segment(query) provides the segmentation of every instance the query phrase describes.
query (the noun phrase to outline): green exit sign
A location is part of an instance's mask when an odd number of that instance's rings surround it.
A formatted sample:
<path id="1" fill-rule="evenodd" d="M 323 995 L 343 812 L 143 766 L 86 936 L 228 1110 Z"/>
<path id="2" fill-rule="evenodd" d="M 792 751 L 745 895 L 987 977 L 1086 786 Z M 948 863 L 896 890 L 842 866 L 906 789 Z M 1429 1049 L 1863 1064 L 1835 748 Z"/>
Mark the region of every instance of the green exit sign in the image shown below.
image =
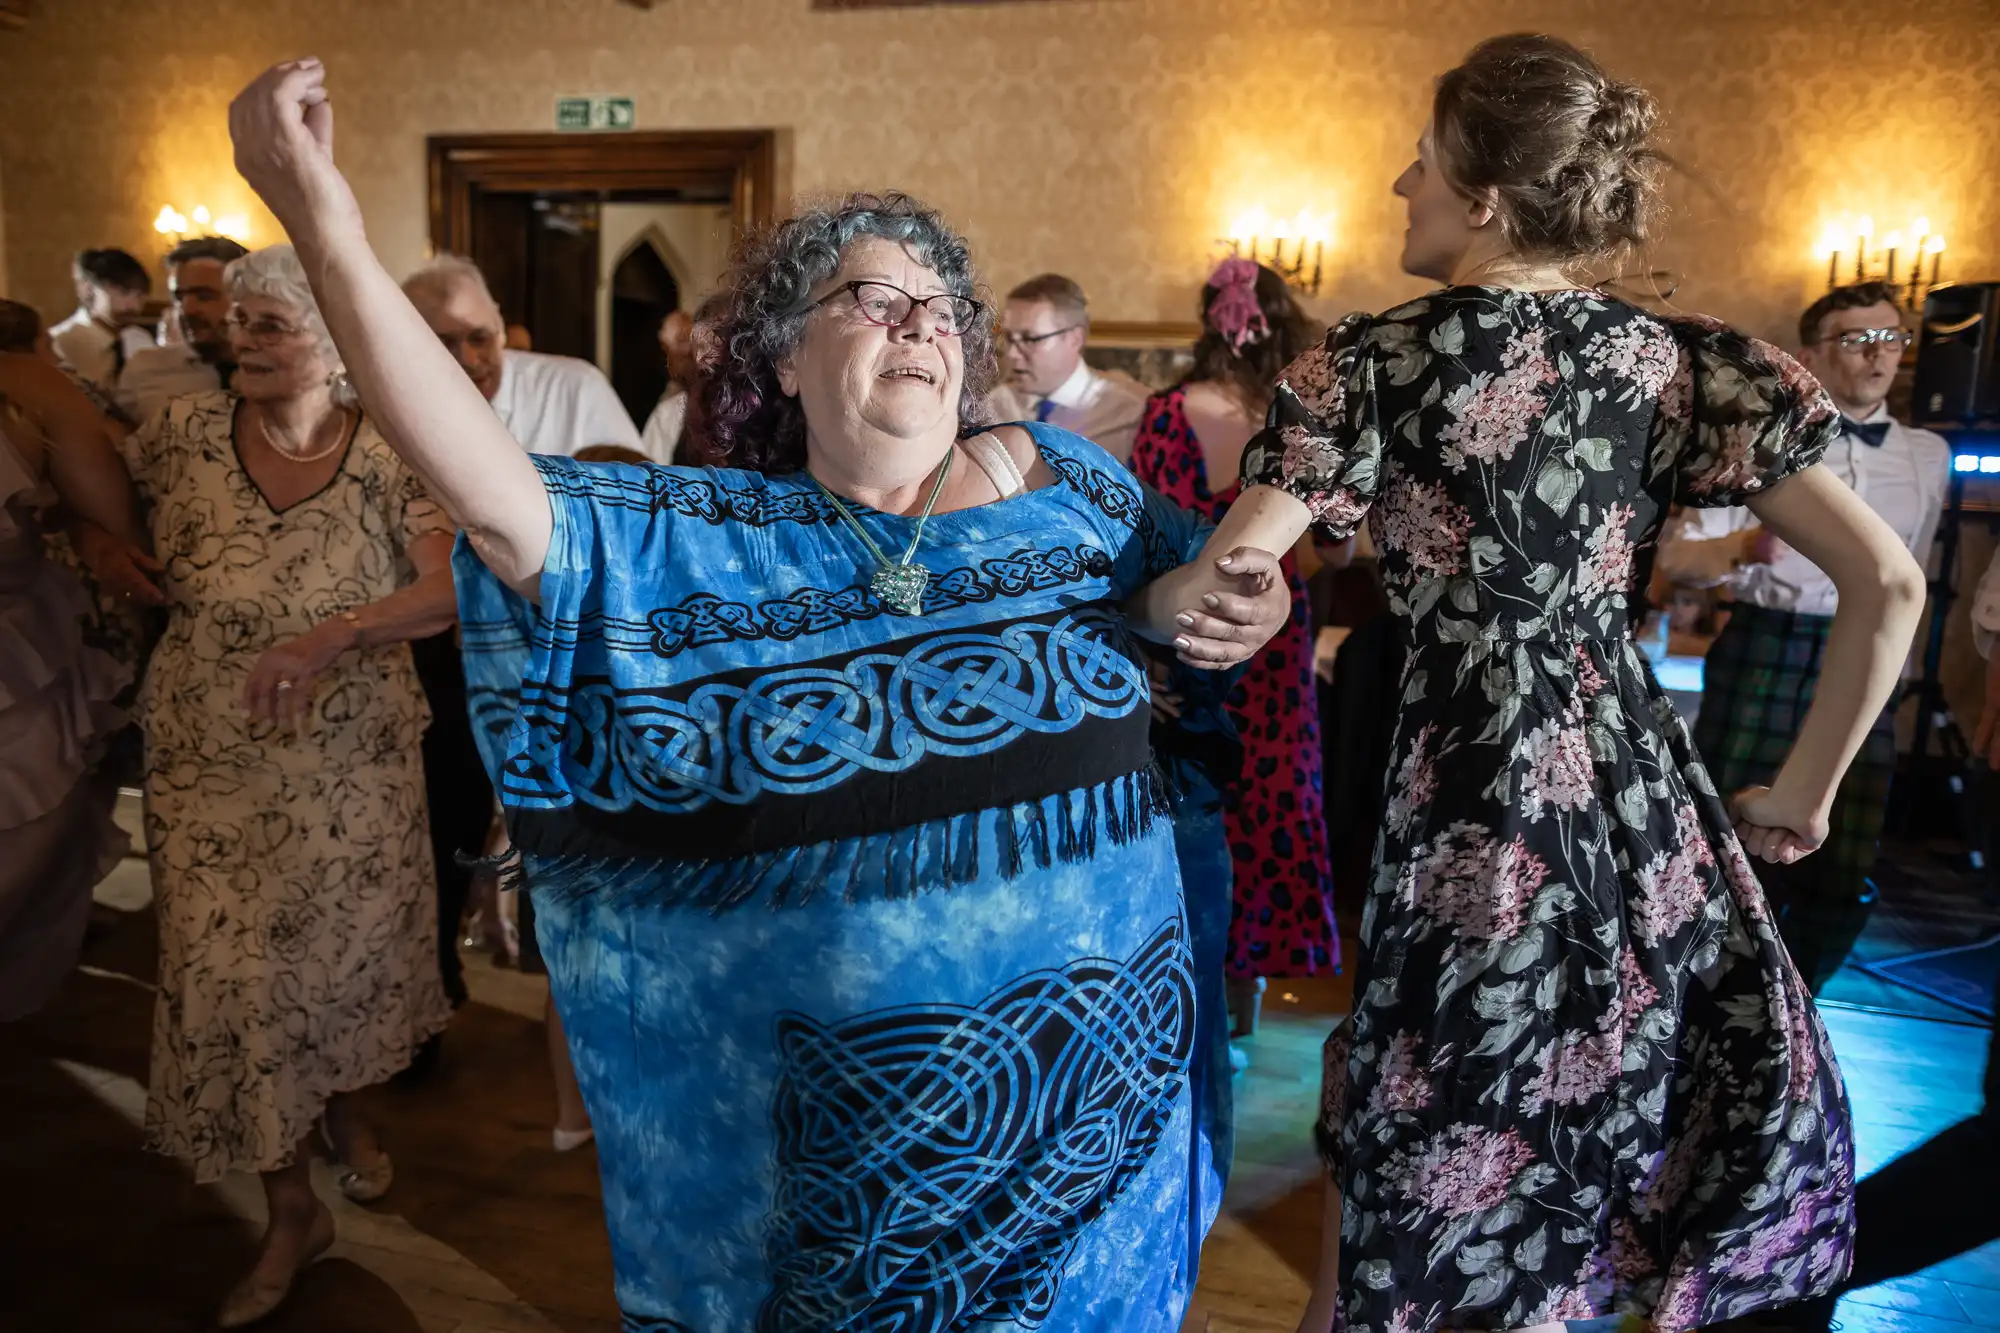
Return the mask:
<path id="1" fill-rule="evenodd" d="M 634 100 L 629 97 L 563 97 L 556 100 L 556 128 L 560 131 L 573 132 L 633 130 L 636 124 L 636 110 Z"/>

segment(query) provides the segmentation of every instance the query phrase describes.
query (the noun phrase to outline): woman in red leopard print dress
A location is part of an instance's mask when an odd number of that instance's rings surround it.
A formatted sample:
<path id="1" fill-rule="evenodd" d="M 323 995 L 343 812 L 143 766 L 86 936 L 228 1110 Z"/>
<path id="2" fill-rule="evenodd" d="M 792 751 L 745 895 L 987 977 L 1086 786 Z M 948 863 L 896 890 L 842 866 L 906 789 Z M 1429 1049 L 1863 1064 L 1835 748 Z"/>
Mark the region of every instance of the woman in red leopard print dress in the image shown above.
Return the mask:
<path id="1" fill-rule="evenodd" d="M 1235 983 L 1263 976 L 1309 975 L 1338 963 L 1338 944 L 1331 906 L 1331 873 L 1322 795 L 1322 760 L 1307 592 L 1294 557 L 1287 555 L 1283 566 L 1293 594 L 1293 616 L 1249 667 L 1227 704 L 1245 750 L 1241 781 L 1226 792 L 1225 823 L 1234 875 L 1233 905 L 1225 972 Z M 1280 276 L 1247 260 L 1229 260 L 1220 266 L 1203 291 L 1203 333 L 1194 350 L 1195 367 L 1181 383 L 1147 401 L 1130 464 L 1140 478 L 1179 505 L 1218 521 L 1241 488 L 1237 478 L 1242 445 L 1262 426 L 1277 375 L 1290 359 L 1316 343 L 1320 330 L 1300 309 Z"/>

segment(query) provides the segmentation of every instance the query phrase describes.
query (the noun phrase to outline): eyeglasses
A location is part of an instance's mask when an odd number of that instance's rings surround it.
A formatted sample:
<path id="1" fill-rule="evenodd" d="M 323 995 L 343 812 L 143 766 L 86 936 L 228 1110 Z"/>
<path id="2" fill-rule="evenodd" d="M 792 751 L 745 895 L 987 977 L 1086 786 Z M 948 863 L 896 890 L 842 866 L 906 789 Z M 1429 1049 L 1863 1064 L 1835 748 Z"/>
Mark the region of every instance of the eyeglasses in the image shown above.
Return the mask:
<path id="1" fill-rule="evenodd" d="M 906 323 L 916 307 L 921 306 L 932 315 L 934 331 L 940 336 L 959 336 L 974 324 L 984 306 L 971 298 L 945 293 L 919 298 L 890 284 L 870 281 L 853 281 L 813 303 L 812 309 L 824 305 L 842 295 L 852 295 L 857 312 L 872 325 L 895 328 Z"/>
<path id="2" fill-rule="evenodd" d="M 1909 332 L 1899 329 L 1878 328 L 1841 333 L 1832 339 L 1842 350 L 1852 352 L 1867 352 L 1879 346 L 1900 352 L 1912 343 L 1913 337 Z"/>
<path id="3" fill-rule="evenodd" d="M 258 344 L 268 344 L 299 334 L 305 330 L 270 317 L 247 318 L 239 311 L 232 311 L 223 322 L 233 332 L 240 331 L 251 341 Z"/>
<path id="4" fill-rule="evenodd" d="M 1029 334 L 1005 331 L 1000 334 L 1000 341 L 1003 346 L 1010 348 L 1030 348 L 1084 326 L 1072 325 L 1039 334 Z"/>

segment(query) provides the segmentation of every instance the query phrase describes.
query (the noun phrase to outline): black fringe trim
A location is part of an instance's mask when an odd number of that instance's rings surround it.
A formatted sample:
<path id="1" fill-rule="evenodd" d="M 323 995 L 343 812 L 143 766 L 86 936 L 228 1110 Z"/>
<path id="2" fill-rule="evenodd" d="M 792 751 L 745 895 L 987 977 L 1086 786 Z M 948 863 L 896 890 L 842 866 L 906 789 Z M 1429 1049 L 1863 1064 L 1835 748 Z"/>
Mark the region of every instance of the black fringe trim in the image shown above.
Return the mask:
<path id="1" fill-rule="evenodd" d="M 724 911 L 760 901 L 772 908 L 799 906 L 830 895 L 848 903 L 903 899 L 972 883 L 979 877 L 981 823 L 992 820 L 998 869 L 1004 880 L 1017 878 L 1029 867 L 1085 863 L 1096 858 L 1100 834 L 1115 847 L 1143 838 L 1156 820 L 1170 815 L 1170 789 L 1158 766 L 1152 766 L 1101 784 L 1034 801 L 930 821 L 886 834 L 810 845 L 738 859 L 706 861 L 613 860 L 575 856 L 534 859 L 532 885 L 537 894 Z M 509 887 L 519 883 L 524 872 L 518 852 L 495 857 L 458 859 L 469 868 L 498 870 Z M 1053 839 L 1047 805 L 1055 805 Z"/>
<path id="2" fill-rule="evenodd" d="M 475 874 L 491 872 L 497 877 L 499 890 L 508 891 L 522 889 L 526 884 L 526 873 L 522 853 L 510 845 L 505 851 L 491 855 L 476 855 L 462 851 L 454 853 L 454 860 L 459 867 Z"/>

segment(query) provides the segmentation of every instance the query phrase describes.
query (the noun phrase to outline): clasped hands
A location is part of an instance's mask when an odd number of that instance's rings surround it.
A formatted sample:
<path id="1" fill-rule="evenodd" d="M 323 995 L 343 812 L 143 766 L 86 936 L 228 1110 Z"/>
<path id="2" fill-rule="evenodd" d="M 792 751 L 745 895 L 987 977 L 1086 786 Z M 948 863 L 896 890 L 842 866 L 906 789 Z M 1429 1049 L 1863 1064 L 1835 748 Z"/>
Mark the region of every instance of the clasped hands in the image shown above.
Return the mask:
<path id="1" fill-rule="evenodd" d="M 1152 581 L 1128 605 L 1128 615 L 1135 629 L 1144 637 L 1171 644 L 1181 662 L 1200 669 L 1223 669 L 1247 661 L 1282 627 L 1291 610 L 1291 595 L 1277 556 L 1254 547 L 1237 547 L 1218 559 L 1199 558 Z"/>

